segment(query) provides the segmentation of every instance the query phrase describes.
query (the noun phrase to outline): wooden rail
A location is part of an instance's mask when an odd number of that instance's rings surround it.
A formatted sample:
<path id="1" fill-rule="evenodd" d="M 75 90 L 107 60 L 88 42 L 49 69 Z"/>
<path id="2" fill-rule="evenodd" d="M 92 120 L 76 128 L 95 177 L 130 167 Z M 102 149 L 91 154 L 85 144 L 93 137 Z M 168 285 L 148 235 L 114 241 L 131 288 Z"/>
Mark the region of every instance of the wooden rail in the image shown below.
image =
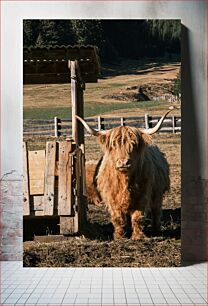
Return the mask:
<path id="1" fill-rule="evenodd" d="M 53 119 L 48 120 L 34 119 L 25 119 L 23 125 L 23 133 L 24 137 L 48 136 L 52 136 L 56 137 L 61 136 L 68 136 L 72 135 L 72 119 L 60 119 L 56 117 Z M 89 124 L 92 128 L 99 130 L 105 130 L 110 129 L 117 126 L 126 126 L 124 125 L 132 126 L 140 128 L 150 128 L 156 124 L 160 118 L 159 116 L 151 116 L 147 114 L 143 117 L 113 117 L 115 118 L 108 117 L 106 118 L 98 116 L 99 117 L 89 118 L 85 119 Z M 166 133 L 176 133 L 181 132 L 181 117 L 177 116 L 170 116 L 165 119 L 159 132 Z"/>

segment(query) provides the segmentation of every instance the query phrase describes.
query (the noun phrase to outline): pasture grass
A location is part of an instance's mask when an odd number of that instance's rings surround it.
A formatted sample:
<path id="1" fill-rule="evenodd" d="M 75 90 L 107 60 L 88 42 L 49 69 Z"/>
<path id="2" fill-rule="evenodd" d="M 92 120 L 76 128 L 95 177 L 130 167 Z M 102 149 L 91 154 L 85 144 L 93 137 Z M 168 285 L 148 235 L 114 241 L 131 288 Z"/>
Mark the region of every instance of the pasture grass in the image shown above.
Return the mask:
<path id="1" fill-rule="evenodd" d="M 55 117 L 57 117 L 62 118 L 62 119 L 71 117 L 71 107 L 56 107 L 52 108 L 25 108 L 23 111 L 23 118 L 26 119 L 52 119 Z"/>
<path id="2" fill-rule="evenodd" d="M 107 103 L 106 104 L 102 103 L 86 103 L 84 107 L 84 113 L 85 117 L 89 117 L 98 115 L 102 115 L 106 113 L 114 112 L 114 115 L 117 110 L 126 110 L 141 109 L 145 109 L 148 113 L 148 110 L 152 110 L 157 109 L 164 108 L 164 102 L 161 103 L 156 101 L 147 101 L 143 102 L 137 102 L 119 103 L 115 103 L 111 104 Z M 24 112 L 23 115 L 24 119 L 53 119 L 55 116 L 62 119 L 67 118 L 71 118 L 71 106 L 67 107 L 57 107 L 51 108 L 53 107 L 39 108 L 24 108 Z M 126 111 L 123 115 L 125 116 Z"/>

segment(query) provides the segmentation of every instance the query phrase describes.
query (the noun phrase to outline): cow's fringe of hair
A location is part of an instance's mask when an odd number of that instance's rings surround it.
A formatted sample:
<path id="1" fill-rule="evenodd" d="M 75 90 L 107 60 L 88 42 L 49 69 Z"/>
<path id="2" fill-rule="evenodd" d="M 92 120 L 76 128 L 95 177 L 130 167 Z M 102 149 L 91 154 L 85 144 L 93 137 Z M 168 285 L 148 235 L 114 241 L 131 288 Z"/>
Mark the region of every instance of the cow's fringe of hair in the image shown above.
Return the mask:
<path id="1" fill-rule="evenodd" d="M 127 152 L 133 151 L 132 150 L 134 146 L 140 147 L 143 144 L 150 144 L 152 140 L 150 135 L 143 133 L 138 129 L 133 127 L 118 127 L 113 129 L 105 136 L 105 139 L 100 143 L 104 143 L 105 149 L 110 150 L 112 150 L 116 148 L 116 147 L 120 147 Z"/>

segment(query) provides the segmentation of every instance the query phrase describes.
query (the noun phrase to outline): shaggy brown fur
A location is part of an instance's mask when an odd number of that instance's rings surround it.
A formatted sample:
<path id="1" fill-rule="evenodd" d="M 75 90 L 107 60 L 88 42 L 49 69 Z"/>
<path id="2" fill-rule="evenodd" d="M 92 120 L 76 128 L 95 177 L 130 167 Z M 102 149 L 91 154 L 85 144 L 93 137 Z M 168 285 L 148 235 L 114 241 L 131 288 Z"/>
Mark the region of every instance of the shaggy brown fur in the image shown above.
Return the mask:
<path id="1" fill-rule="evenodd" d="M 93 204 L 98 205 L 98 206 L 102 204 L 102 201 L 96 188 L 95 187 L 96 182 L 94 182 L 94 177 L 97 175 L 95 174 L 97 162 L 95 164 L 95 162 L 93 163 L 86 163 L 86 181 L 87 195 L 87 199 L 89 204 Z"/>
<path id="2" fill-rule="evenodd" d="M 141 238 L 143 234 L 141 222 L 147 209 L 151 209 L 153 230 L 157 233 L 160 229 L 160 218 L 163 194 L 167 190 L 169 190 L 169 166 L 163 154 L 158 147 L 152 144 L 151 137 L 138 129 L 129 127 L 117 127 L 107 132 L 107 135 L 99 135 L 99 141 L 104 152 L 104 155 L 98 164 L 95 173 L 93 183 L 97 191 L 98 196 L 106 205 L 111 215 L 111 219 L 114 226 L 114 238 L 119 239 L 125 234 L 124 229 L 126 225 L 127 216 L 130 216 L 132 229 L 132 239 L 136 240 Z"/>

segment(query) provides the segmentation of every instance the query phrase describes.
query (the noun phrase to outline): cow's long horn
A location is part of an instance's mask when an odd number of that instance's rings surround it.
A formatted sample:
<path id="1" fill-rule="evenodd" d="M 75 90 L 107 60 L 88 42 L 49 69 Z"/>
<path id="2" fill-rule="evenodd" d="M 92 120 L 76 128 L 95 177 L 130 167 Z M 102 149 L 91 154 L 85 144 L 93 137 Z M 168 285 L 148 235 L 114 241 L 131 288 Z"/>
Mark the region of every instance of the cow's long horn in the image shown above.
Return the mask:
<path id="1" fill-rule="evenodd" d="M 97 136 L 101 135 L 105 135 L 107 131 L 97 131 L 92 128 L 86 123 L 84 119 L 83 119 L 77 115 L 74 116 L 83 124 L 83 125 L 88 132 L 92 135 Z"/>
<path id="2" fill-rule="evenodd" d="M 147 134 L 151 135 L 157 132 L 160 128 L 164 120 L 169 113 L 169 112 L 173 111 L 171 110 L 173 109 L 169 110 L 162 116 L 158 122 L 155 127 L 147 129 L 141 129 L 142 132 Z"/>

